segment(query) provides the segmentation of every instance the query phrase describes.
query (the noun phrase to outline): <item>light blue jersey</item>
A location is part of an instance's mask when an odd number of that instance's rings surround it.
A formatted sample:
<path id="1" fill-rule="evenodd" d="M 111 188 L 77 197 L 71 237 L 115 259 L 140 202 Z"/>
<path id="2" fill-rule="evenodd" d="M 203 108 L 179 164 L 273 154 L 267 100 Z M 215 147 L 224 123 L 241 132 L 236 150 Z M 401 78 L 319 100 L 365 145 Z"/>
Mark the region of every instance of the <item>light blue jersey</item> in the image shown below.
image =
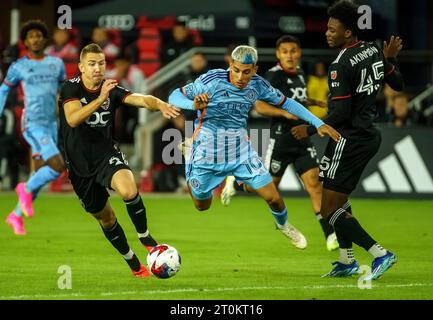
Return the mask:
<path id="1" fill-rule="evenodd" d="M 186 172 L 187 180 L 192 188 L 192 193 L 196 199 L 203 200 L 211 197 L 211 191 L 215 188 L 229 175 L 235 176 L 238 180 L 248 184 L 254 189 L 258 189 L 273 181 L 250 142 L 247 133 L 247 123 L 249 112 L 257 100 L 261 100 L 284 109 L 318 128 L 324 123 L 294 100 L 286 98 L 279 90 L 272 87 L 268 81 L 257 75 L 253 76 L 245 88 L 239 89 L 231 83 L 229 70 L 215 69 L 201 76 L 194 82 L 174 91 L 169 98 L 169 103 L 184 109 L 193 109 L 193 100 L 196 95 L 207 93 L 209 98 L 209 102 L 206 108 L 199 111 L 199 116 L 195 124 L 195 129 L 193 137 L 193 146 L 190 159 L 186 162 Z"/>
<path id="2" fill-rule="evenodd" d="M 12 64 L 9 68 L 5 79 L 0 88 L 0 114 L 2 113 L 7 97 L 11 87 L 21 84 L 23 88 L 25 99 L 25 107 L 22 121 L 23 123 L 23 128 L 31 126 L 50 126 L 57 122 L 56 111 L 56 96 L 60 83 L 65 80 L 65 69 L 63 61 L 57 57 L 47 56 L 40 60 L 30 59 L 27 55 Z"/>
<path id="3" fill-rule="evenodd" d="M 26 56 L 18 60 L 9 67 L 6 77 L 0 87 L 0 114 L 2 113 L 8 94 L 11 88 L 19 84 L 23 87 L 25 102 L 25 106 L 21 121 L 22 123 L 23 136 L 30 145 L 32 150 L 32 154 L 34 158 L 42 158 L 46 160 L 59 153 L 57 146 L 57 131 L 56 96 L 60 83 L 65 80 L 65 69 L 63 61 L 56 57 L 46 55 L 44 58 L 38 60 L 30 58 Z"/>

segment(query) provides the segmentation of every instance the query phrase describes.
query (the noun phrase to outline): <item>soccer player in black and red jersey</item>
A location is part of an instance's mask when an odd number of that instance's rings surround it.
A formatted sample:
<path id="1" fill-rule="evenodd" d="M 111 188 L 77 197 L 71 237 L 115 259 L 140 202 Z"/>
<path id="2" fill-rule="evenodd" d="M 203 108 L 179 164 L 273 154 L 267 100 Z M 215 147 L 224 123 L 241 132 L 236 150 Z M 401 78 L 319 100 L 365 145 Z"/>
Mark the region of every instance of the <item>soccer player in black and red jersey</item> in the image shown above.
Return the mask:
<path id="1" fill-rule="evenodd" d="M 358 273 L 359 267 L 353 255 L 352 242 L 367 250 L 373 257 L 371 274 L 367 279 L 377 279 L 398 260 L 393 253 L 381 247 L 361 226 L 354 216 L 348 199 L 358 182 L 364 169 L 369 161 L 378 151 L 381 141 L 381 135 L 374 125 L 376 114 L 375 99 L 385 81 L 396 91 L 403 91 L 403 80 L 397 66 L 396 58 L 402 47 L 402 40 L 398 37 L 391 37 L 389 43 L 385 42 L 382 50 L 373 43 L 358 40 L 358 6 L 351 1 L 339 0 L 328 9 L 329 19 L 326 37 L 330 47 L 340 49 L 338 56 L 329 68 L 328 80 L 330 91 L 329 115 L 325 122 L 338 130 L 342 136 L 341 140 L 337 143 L 329 141 L 320 166 L 320 175 L 323 180 L 323 193 L 321 207 L 321 213 L 335 229 L 340 247 L 340 260 L 334 263 L 334 268 L 324 276 L 339 277 L 348 276 Z M 299 126 L 292 129 L 294 136 L 300 139 L 315 132 L 313 127 Z"/>
<path id="2" fill-rule="evenodd" d="M 63 145 L 70 180 L 77 195 L 84 209 L 91 214 L 99 222 L 106 237 L 123 257 L 136 277 L 146 277 L 150 275 L 148 271 L 130 248 L 122 228 L 118 222 L 114 212 L 109 203 L 107 189 L 115 190 L 124 200 L 128 213 L 134 225 L 141 243 L 149 250 L 158 243 L 150 235 L 147 225 L 146 210 L 137 189 L 132 172 L 112 135 L 115 111 L 124 104 L 160 112 L 168 119 L 179 115 L 179 110 L 152 96 L 133 93 L 117 85 L 115 80 L 104 79 L 106 62 L 102 49 L 96 44 L 89 44 L 81 50 L 79 68 L 82 76 L 67 81 L 62 87 L 59 99 L 60 140 Z"/>

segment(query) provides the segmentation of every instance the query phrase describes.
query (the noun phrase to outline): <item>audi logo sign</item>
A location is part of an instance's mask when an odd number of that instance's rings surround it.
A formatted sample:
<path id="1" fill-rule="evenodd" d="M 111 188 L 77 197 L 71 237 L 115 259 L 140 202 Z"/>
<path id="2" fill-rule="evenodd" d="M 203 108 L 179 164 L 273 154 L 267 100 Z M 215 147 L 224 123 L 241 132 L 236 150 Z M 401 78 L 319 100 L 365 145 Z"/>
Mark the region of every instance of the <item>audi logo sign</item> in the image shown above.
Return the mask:
<path id="1" fill-rule="evenodd" d="M 283 32 L 292 33 L 304 33 L 305 31 L 305 24 L 303 18 L 298 16 L 281 16 L 279 20 L 279 27 Z"/>
<path id="2" fill-rule="evenodd" d="M 135 20 L 134 16 L 130 15 L 104 15 L 99 17 L 98 21 L 98 25 L 103 28 L 110 29 L 118 29 L 124 31 L 128 31 L 133 29 L 135 25 Z"/>

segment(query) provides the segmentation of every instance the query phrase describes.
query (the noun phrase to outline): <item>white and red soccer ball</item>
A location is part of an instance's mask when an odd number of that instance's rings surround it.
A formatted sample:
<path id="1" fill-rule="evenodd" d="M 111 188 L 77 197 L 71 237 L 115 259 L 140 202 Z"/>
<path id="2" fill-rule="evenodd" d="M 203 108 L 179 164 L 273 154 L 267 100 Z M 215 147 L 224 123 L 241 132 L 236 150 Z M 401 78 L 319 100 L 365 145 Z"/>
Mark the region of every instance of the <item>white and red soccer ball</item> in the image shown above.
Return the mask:
<path id="1" fill-rule="evenodd" d="M 181 264 L 181 258 L 177 250 L 173 247 L 169 245 L 165 244 L 159 244 L 150 251 L 147 256 L 147 261 L 148 267 L 152 274 L 154 274 L 156 277 L 164 279 L 172 277 L 179 271 Z"/>

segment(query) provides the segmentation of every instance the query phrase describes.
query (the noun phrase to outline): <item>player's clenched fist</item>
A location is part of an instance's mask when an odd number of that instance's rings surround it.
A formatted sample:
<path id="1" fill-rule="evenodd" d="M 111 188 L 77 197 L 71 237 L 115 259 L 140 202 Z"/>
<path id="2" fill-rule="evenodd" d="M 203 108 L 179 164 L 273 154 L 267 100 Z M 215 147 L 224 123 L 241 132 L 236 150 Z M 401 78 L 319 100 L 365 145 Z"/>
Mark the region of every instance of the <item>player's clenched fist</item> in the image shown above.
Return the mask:
<path id="1" fill-rule="evenodd" d="M 115 88 L 118 83 L 116 80 L 110 79 L 106 79 L 108 80 L 105 80 L 101 87 L 101 90 L 99 98 L 100 98 L 104 101 L 107 99 L 110 91 Z"/>
<path id="2" fill-rule="evenodd" d="M 204 93 L 206 94 L 202 94 L 195 96 L 194 101 L 194 109 L 196 110 L 200 110 L 206 108 L 207 105 L 209 101 L 208 94 Z"/>

